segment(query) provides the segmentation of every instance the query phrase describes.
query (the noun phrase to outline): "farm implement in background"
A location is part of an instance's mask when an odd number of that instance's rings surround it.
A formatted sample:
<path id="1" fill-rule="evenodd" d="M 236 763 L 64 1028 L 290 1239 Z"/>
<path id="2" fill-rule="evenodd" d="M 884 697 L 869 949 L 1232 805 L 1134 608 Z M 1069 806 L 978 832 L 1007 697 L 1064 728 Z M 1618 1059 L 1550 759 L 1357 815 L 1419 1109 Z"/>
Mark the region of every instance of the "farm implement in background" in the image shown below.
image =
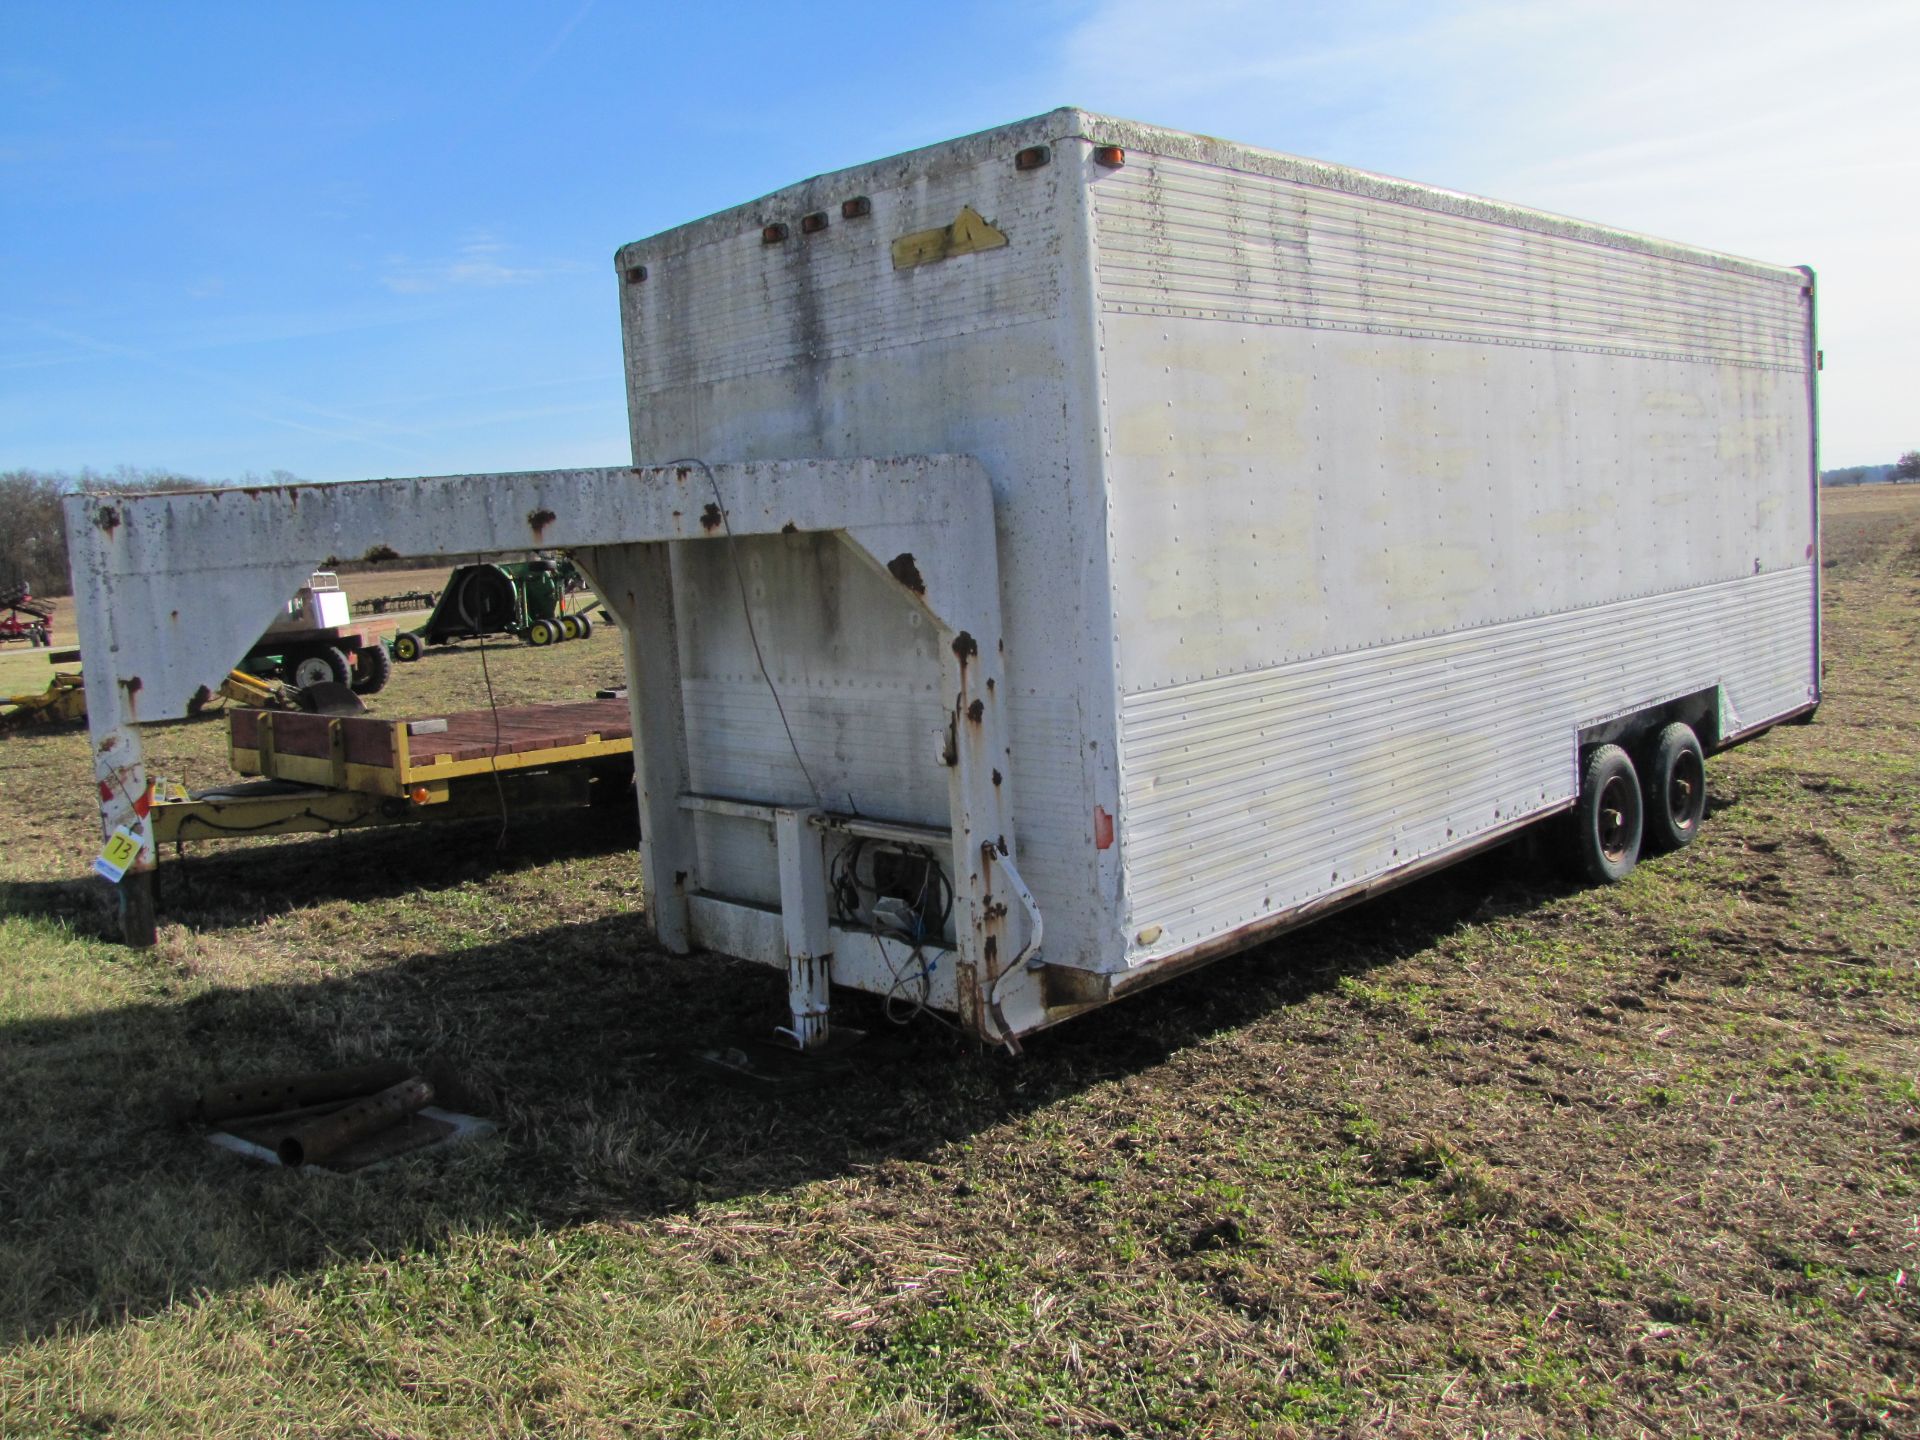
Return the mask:
<path id="1" fill-rule="evenodd" d="M 237 669 L 267 679 L 280 679 L 302 691 L 331 684 L 360 696 L 380 692 L 391 677 L 392 660 L 379 628 L 353 625 L 350 604 L 333 571 L 315 571 L 241 661 Z"/>
<path id="2" fill-rule="evenodd" d="M 388 611 L 406 611 L 431 608 L 438 600 L 442 592 L 431 590 L 414 590 L 391 593 L 374 597 L 360 602 L 363 609 L 374 614 L 383 614 Z"/>
<path id="3" fill-rule="evenodd" d="M 55 671 L 46 691 L 0 696 L 0 734 L 26 728 L 83 722 L 86 718 L 86 701 L 82 678 L 79 673 Z"/>
<path id="4" fill-rule="evenodd" d="M 36 648 L 49 647 L 52 642 L 54 608 L 51 601 L 35 600 L 25 582 L 0 587 L 0 630 L 0 643 L 23 639 Z"/>
<path id="5" fill-rule="evenodd" d="M 581 576 L 570 560 L 531 559 L 460 565 L 452 571 L 426 624 L 394 637 L 393 657 L 406 663 L 419 659 L 426 646 L 494 635 L 510 635 L 538 648 L 591 635 L 593 624 L 585 612 L 569 612 L 567 595 L 581 586 Z"/>
<path id="6" fill-rule="evenodd" d="M 391 659 L 381 638 L 370 630 L 350 627 L 348 601 L 331 572 L 316 572 L 228 676 L 188 708 L 195 715 L 217 698 L 242 706 L 328 715 L 359 714 L 366 708 L 359 696 L 383 689 L 391 674 Z M 25 728 L 85 722 L 88 702 L 82 670 L 55 671 L 44 691 L 0 696 L 0 734 Z M 0 599 L 17 610 L 50 619 L 52 608 L 27 601 L 25 586 L 16 586 Z M 80 651 L 71 648 L 51 655 L 56 664 L 80 662 Z"/>
<path id="7" fill-rule="evenodd" d="M 217 695 L 233 704 L 255 708 L 327 715 L 363 713 L 366 706 L 350 689 L 327 682 L 303 689 L 235 669 L 218 688 Z M 84 723 L 87 718 L 87 700 L 83 673 L 76 671 L 55 671 L 46 690 L 0 697 L 0 734 L 29 727 Z M 69 660 L 78 659 L 78 651 L 60 652 Z"/>

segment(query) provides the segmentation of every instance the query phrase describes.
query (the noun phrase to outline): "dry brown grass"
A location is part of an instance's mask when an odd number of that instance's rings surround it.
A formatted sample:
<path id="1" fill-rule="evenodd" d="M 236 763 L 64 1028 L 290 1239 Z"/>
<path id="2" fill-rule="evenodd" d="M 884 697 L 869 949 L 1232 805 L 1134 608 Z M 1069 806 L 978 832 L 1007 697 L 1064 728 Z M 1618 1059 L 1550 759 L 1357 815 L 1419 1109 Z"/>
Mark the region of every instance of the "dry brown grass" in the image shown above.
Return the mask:
<path id="1" fill-rule="evenodd" d="M 681 1046 L 776 1018 L 781 978 L 750 967 L 647 952 L 629 835 L 525 824 L 498 850 L 494 828 L 238 844 L 170 888 L 161 946 L 141 956 L 111 946 L 79 875 L 95 837 L 79 736 L 0 743 L 0 828 L 8 838 L 0 950 L 0 1433 L 27 1434 L 950 1434 L 1755 1435 L 1916 1434 L 1920 1018 L 1920 491 L 1853 491 L 1828 498 L 1828 699 L 1815 726 L 1788 728 L 1712 762 L 1712 818 L 1699 844 L 1602 893 L 1567 888 L 1515 853 L 1492 856 L 1040 1038 L 1020 1063 L 882 1023 L 847 1083 L 787 1099 L 731 1091 L 683 1062 Z M 157 1091 L 220 1071 L 373 1055 L 446 1055 L 474 1070 L 508 1127 L 504 1143 L 420 1159 L 346 1183 L 246 1168 L 165 1127 Z M 503 701 L 581 693 L 619 669 L 601 638 L 545 653 L 502 647 L 489 657 Z M 394 713 L 472 703 L 480 673 L 471 648 L 405 668 L 381 705 Z M 224 775 L 217 724 L 156 733 L 166 768 L 197 783 Z"/>

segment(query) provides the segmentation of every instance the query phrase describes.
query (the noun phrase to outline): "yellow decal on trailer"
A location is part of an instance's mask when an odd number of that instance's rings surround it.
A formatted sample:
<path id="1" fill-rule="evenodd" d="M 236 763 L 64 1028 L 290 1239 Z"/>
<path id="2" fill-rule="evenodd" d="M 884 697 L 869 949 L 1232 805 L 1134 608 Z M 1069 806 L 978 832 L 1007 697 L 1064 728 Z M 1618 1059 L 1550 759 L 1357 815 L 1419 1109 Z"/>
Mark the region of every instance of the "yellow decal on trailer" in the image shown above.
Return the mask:
<path id="1" fill-rule="evenodd" d="M 1005 234 L 986 221 L 971 206 L 965 206 L 951 225 L 904 235 L 892 243 L 892 260 L 895 270 L 911 268 L 960 255 L 1004 247 L 1008 242 Z"/>

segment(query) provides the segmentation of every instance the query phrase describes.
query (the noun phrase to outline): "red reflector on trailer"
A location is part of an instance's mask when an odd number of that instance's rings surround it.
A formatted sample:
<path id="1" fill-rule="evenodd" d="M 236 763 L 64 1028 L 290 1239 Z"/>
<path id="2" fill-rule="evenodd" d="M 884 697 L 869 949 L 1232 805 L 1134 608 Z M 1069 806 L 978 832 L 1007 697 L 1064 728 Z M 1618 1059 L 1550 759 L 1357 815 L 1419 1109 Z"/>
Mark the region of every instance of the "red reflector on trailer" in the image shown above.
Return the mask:
<path id="1" fill-rule="evenodd" d="M 1103 850 L 1110 849 L 1114 841 L 1114 828 L 1112 816 L 1103 807 L 1096 805 L 1093 812 L 1093 830 L 1096 849 Z"/>

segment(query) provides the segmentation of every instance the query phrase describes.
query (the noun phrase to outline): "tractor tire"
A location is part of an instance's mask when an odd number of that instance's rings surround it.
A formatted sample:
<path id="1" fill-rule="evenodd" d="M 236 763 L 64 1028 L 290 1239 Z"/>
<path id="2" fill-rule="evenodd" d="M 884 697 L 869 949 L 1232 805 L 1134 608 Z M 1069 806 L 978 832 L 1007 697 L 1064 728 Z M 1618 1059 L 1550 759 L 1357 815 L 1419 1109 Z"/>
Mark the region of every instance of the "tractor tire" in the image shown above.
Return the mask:
<path id="1" fill-rule="evenodd" d="M 527 629 L 526 637 L 529 644 L 535 647 L 546 647 L 556 642 L 560 637 L 559 627 L 548 619 L 535 620 Z"/>
<path id="2" fill-rule="evenodd" d="M 593 632 L 593 622 L 588 614 L 581 612 L 574 616 L 578 626 L 578 638 L 584 640 L 590 638 Z"/>
<path id="3" fill-rule="evenodd" d="M 411 663 L 418 660 L 423 652 L 422 642 L 417 634 L 410 632 L 401 632 L 395 636 L 392 648 L 392 655 L 394 659 L 404 663 Z"/>
<path id="4" fill-rule="evenodd" d="M 561 639 L 572 640 L 579 638 L 579 629 L 577 617 L 568 614 L 555 617 L 556 623 L 561 627 Z"/>
<path id="5" fill-rule="evenodd" d="M 391 677 L 393 662 L 384 646 L 378 640 L 355 651 L 352 688 L 355 693 L 363 695 L 375 694 L 384 689 Z"/>
<path id="6" fill-rule="evenodd" d="M 350 687 L 354 672 L 345 652 L 335 646 L 323 646 L 305 651 L 291 658 L 287 667 L 288 679 L 295 688 L 303 689 L 328 682 Z"/>

